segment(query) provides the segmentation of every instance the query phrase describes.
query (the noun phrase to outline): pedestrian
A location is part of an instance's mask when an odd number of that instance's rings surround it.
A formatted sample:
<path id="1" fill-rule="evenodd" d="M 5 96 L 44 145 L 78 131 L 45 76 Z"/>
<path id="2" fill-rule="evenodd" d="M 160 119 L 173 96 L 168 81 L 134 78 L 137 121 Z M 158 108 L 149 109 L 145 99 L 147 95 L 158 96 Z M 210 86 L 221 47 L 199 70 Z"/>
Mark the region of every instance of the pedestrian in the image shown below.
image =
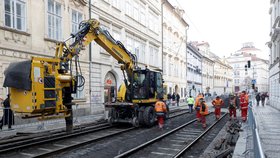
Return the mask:
<path id="1" fill-rule="evenodd" d="M 219 119 L 221 115 L 221 106 L 225 105 L 224 104 L 224 101 L 219 97 L 221 96 L 216 96 L 216 98 L 212 101 L 212 105 L 213 105 L 215 109 L 215 113 L 216 119 Z"/>
<path id="2" fill-rule="evenodd" d="M 200 92 L 196 98 L 195 103 L 194 109 L 195 107 L 196 113 L 196 117 L 198 122 L 200 122 L 201 115 L 200 112 L 201 102 L 202 102 L 204 98 L 202 94 Z"/>
<path id="3" fill-rule="evenodd" d="M 172 106 L 174 106 L 176 101 L 175 102 L 176 97 L 175 92 L 173 92 L 172 97 Z"/>
<path id="4" fill-rule="evenodd" d="M 11 109 L 10 108 L 10 95 L 8 94 L 6 99 L 4 100 L 3 105 L 4 107 L 3 112 L 3 116 L 1 120 L 0 121 L 0 129 L 2 130 L 3 125 L 8 125 L 8 129 L 10 130 L 13 128 L 11 128 L 14 123 L 14 115 Z"/>
<path id="5" fill-rule="evenodd" d="M 255 97 L 257 102 L 257 106 L 258 106 L 261 99 L 260 93 L 257 93 L 256 97 Z"/>
<path id="6" fill-rule="evenodd" d="M 159 99 L 156 103 L 155 106 L 155 110 L 157 117 L 158 124 L 160 129 L 163 129 L 164 124 L 164 120 L 167 110 L 165 103 L 163 102 L 163 98 L 161 95 Z"/>
<path id="7" fill-rule="evenodd" d="M 180 98 L 180 96 L 177 92 L 176 96 L 176 100 L 177 106 L 179 106 Z"/>
<path id="8" fill-rule="evenodd" d="M 233 118 L 236 119 L 236 111 L 237 107 L 236 102 L 236 98 L 233 94 L 231 97 L 230 95 L 229 104 L 229 109 L 230 121 L 232 118 L 232 114 L 233 116 Z"/>
<path id="9" fill-rule="evenodd" d="M 189 113 L 192 113 L 193 109 L 194 101 L 194 97 L 193 99 L 191 95 L 187 100 L 187 103 L 189 107 Z"/>
<path id="10" fill-rule="evenodd" d="M 168 93 L 167 96 L 167 104 L 170 105 L 172 101 L 172 97 L 171 93 Z"/>
<path id="11" fill-rule="evenodd" d="M 240 93 L 240 97 L 239 99 L 240 101 L 241 115 L 243 122 L 246 122 L 247 118 L 248 105 L 249 103 L 248 96 L 245 91 L 242 91 L 241 95 Z"/>
<path id="12" fill-rule="evenodd" d="M 209 113 L 208 109 L 208 105 L 206 103 L 204 99 L 203 99 L 201 103 L 200 113 L 201 117 L 200 119 L 202 124 L 202 127 L 205 128 L 206 128 L 206 115 L 210 114 Z"/>
<path id="13" fill-rule="evenodd" d="M 261 99 L 262 106 L 264 106 L 265 102 L 266 95 L 267 94 L 263 93 L 262 92 Z"/>

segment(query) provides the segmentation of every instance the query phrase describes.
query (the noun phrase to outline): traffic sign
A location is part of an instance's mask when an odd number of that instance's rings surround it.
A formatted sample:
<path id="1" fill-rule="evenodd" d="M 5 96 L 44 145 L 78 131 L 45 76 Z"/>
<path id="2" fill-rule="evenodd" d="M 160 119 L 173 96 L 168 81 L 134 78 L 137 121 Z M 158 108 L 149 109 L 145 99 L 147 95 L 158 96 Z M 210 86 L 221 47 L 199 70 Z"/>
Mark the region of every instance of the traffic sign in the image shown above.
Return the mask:
<path id="1" fill-rule="evenodd" d="M 252 84 L 256 84 L 256 79 L 252 79 Z"/>

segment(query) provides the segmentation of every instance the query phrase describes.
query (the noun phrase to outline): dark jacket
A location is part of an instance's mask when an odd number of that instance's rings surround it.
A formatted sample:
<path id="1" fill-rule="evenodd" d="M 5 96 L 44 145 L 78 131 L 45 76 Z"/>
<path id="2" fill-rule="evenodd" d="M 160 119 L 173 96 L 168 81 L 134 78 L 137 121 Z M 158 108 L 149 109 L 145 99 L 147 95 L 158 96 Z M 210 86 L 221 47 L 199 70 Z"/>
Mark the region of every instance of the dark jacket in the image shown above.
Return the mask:
<path id="1" fill-rule="evenodd" d="M 259 101 L 260 101 L 261 97 L 260 98 L 260 94 L 257 94 L 256 96 L 256 100 Z"/>
<path id="2" fill-rule="evenodd" d="M 167 99 L 171 99 L 172 97 L 170 93 L 167 95 Z"/>
<path id="3" fill-rule="evenodd" d="M 3 121 L 3 125 L 13 125 L 14 123 L 14 115 L 11 109 L 10 108 L 10 103 L 9 98 L 6 98 L 3 103 L 4 107 L 3 111 L 4 115 L 3 113 L 3 119 L 2 117 Z"/>
<path id="4" fill-rule="evenodd" d="M 178 103 L 180 99 L 180 95 L 178 93 L 176 96 L 176 100 Z"/>
<path id="5" fill-rule="evenodd" d="M 175 101 L 176 97 L 174 93 L 172 96 L 172 100 Z"/>
<path id="6" fill-rule="evenodd" d="M 266 96 L 267 95 L 263 94 L 261 96 L 261 100 L 265 100 Z"/>

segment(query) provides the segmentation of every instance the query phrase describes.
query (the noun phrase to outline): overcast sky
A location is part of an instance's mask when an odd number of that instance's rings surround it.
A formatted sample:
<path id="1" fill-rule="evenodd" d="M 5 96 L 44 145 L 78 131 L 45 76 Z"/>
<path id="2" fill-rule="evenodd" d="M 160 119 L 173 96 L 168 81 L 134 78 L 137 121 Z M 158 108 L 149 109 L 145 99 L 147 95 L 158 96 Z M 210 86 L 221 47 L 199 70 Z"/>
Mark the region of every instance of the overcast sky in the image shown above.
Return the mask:
<path id="1" fill-rule="evenodd" d="M 228 56 L 232 53 L 240 49 L 243 42 L 253 42 L 256 48 L 261 49 L 264 53 L 257 56 L 268 59 L 269 54 L 269 50 L 266 44 L 270 39 L 269 35 L 270 31 L 270 18 L 269 14 L 270 0 L 169 0 L 172 4 L 181 6 L 185 11 L 186 20 L 190 27 L 188 31 L 188 41 L 207 41 L 210 45 L 210 50 L 214 53 L 221 57 Z"/>

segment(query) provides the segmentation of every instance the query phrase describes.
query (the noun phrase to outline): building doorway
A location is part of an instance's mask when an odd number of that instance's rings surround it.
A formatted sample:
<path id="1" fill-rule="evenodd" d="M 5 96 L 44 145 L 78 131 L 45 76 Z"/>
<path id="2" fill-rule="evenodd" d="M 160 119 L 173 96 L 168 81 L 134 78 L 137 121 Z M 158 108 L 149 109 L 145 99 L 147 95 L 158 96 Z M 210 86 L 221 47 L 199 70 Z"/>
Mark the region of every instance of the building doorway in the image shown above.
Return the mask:
<path id="1" fill-rule="evenodd" d="M 108 72 L 105 77 L 104 84 L 104 102 L 115 102 L 117 98 L 117 88 L 116 79 L 113 73 L 112 72 Z"/>

